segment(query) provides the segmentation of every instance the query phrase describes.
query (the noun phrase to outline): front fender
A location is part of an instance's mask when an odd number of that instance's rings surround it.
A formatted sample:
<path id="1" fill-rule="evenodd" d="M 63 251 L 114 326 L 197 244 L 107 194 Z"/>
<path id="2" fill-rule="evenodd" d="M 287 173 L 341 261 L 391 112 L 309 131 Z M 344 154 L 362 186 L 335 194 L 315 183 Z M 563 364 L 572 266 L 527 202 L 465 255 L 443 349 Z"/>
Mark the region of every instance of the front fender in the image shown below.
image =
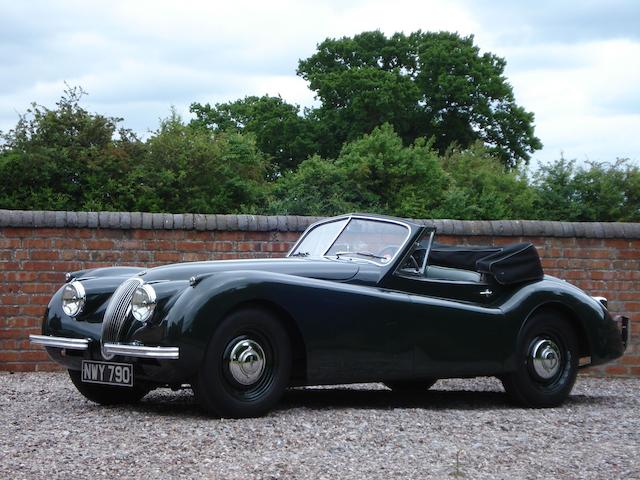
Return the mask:
<path id="1" fill-rule="evenodd" d="M 202 362 L 208 344 L 216 328 L 233 309 L 244 303 L 255 301 L 266 301 L 277 304 L 283 308 L 278 299 L 297 286 L 301 287 L 310 283 L 334 283 L 324 280 L 318 280 L 284 274 L 259 271 L 230 271 L 212 275 L 201 280 L 184 291 L 175 302 L 166 317 L 167 333 L 166 343 L 180 345 L 181 363 L 189 369 L 189 375 L 194 375 Z"/>
<path id="2" fill-rule="evenodd" d="M 191 375 L 195 374 L 201 364 L 208 344 L 217 327 L 232 310 L 248 302 L 268 302 L 288 314 L 300 334 L 305 352 L 307 380 L 320 383 L 329 382 L 371 381 L 410 374 L 412 370 L 413 350 L 412 335 L 401 323 L 416 309 L 409 296 L 405 293 L 367 286 L 261 271 L 230 271 L 215 274 L 202 280 L 183 293 L 174 306 L 175 315 L 170 322 L 168 343 L 180 343 L 181 359 L 188 360 Z"/>

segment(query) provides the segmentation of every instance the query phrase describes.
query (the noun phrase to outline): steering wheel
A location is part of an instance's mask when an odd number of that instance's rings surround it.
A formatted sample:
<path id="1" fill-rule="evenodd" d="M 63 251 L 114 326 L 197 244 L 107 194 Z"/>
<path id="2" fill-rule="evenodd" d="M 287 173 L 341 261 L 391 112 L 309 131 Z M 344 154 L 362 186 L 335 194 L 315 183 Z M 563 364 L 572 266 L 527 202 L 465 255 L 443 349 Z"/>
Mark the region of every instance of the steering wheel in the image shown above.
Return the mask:
<path id="1" fill-rule="evenodd" d="M 420 267 L 416 259 L 413 255 L 413 253 L 407 258 L 407 262 L 404 264 L 409 263 L 411 268 L 413 268 L 417 271 L 421 270 L 420 269 Z M 405 267 L 403 266 L 403 268 L 407 268 Z"/>

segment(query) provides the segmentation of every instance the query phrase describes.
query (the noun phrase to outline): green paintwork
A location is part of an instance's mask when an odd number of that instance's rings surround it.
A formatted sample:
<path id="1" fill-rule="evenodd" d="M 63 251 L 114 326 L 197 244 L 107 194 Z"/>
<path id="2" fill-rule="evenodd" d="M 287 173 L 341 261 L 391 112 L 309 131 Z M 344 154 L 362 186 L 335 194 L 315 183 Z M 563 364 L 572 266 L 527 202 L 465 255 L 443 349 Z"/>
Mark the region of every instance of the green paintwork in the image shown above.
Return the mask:
<path id="1" fill-rule="evenodd" d="M 514 359 L 520 331 L 534 312 L 541 308 L 554 308 L 569 316 L 583 339 L 581 356 L 591 356 L 592 365 L 603 363 L 623 355 L 624 349 L 616 324 L 601 304 L 579 289 L 561 280 L 546 275 L 543 280 L 515 286 L 502 286 L 490 280 L 483 282 L 447 281 L 402 275 L 397 270 L 405 252 L 386 265 L 343 259 L 294 258 L 186 263 L 150 269 L 108 268 L 73 273 L 74 277 L 82 281 L 88 296 L 84 312 L 76 319 L 69 318 L 61 311 L 59 290 L 51 299 L 43 324 L 43 334 L 100 340 L 102 318 L 111 294 L 125 279 L 137 274 L 156 289 L 158 302 L 151 326 L 132 322 L 127 341 L 139 341 L 146 345 L 176 346 L 180 348 L 180 360 L 147 360 L 122 358 L 135 364 L 137 378 L 159 384 L 188 383 L 200 367 L 209 341 L 217 326 L 232 310 L 251 304 L 259 304 L 276 312 L 287 326 L 295 348 L 294 384 L 321 384 L 483 375 L 495 375 L 514 370 Z M 69 368 L 79 369 L 82 358 L 101 359 L 97 342 L 93 342 L 88 353 L 68 351 L 63 357 L 58 348 L 47 349 L 54 359 Z M 420 237 L 425 227 L 409 223 L 410 234 L 405 251 Z M 488 298 L 479 293 L 488 289 L 494 293 Z M 190 285 L 190 277 L 195 277 L 197 283 Z"/>

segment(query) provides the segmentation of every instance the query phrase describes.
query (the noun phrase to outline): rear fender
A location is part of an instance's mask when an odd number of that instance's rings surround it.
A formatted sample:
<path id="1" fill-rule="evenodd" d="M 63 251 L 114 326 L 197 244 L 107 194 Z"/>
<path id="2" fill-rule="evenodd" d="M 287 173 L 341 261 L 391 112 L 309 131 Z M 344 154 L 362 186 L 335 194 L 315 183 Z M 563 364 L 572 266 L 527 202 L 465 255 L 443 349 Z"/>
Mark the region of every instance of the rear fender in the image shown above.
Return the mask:
<path id="1" fill-rule="evenodd" d="M 514 339 L 505 359 L 505 369 L 512 372 L 516 367 L 516 354 L 525 327 L 539 311 L 552 309 L 557 311 L 571 322 L 575 329 L 584 351 L 580 353 L 591 356 L 592 364 L 597 364 L 619 356 L 617 351 L 615 326 L 609 315 L 598 302 L 587 294 L 568 283 L 543 280 L 526 286 L 519 290 L 509 299 L 504 303 L 502 307 L 506 315 L 511 319 L 509 337 Z"/>

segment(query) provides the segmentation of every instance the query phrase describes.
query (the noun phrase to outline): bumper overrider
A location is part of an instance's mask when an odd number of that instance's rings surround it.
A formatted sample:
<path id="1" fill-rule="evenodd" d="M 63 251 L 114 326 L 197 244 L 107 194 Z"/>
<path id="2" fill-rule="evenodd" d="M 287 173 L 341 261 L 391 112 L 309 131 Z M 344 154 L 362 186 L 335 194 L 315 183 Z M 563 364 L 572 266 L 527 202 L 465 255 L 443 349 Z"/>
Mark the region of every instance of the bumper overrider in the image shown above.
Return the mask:
<path id="1" fill-rule="evenodd" d="M 104 343 L 101 350 L 106 354 L 112 356 L 118 355 L 130 357 L 169 360 L 179 360 L 179 347 L 147 346 L 140 344 Z M 32 344 L 42 345 L 46 347 L 58 348 L 68 350 L 88 350 L 90 345 L 93 340 L 88 338 L 72 338 L 42 335 L 30 335 L 29 339 Z"/>
<path id="2" fill-rule="evenodd" d="M 630 342 L 630 321 L 628 317 L 621 315 L 617 315 L 614 317 L 614 321 L 617 325 L 620 332 L 621 338 L 623 345 L 624 350 L 626 350 Z"/>

